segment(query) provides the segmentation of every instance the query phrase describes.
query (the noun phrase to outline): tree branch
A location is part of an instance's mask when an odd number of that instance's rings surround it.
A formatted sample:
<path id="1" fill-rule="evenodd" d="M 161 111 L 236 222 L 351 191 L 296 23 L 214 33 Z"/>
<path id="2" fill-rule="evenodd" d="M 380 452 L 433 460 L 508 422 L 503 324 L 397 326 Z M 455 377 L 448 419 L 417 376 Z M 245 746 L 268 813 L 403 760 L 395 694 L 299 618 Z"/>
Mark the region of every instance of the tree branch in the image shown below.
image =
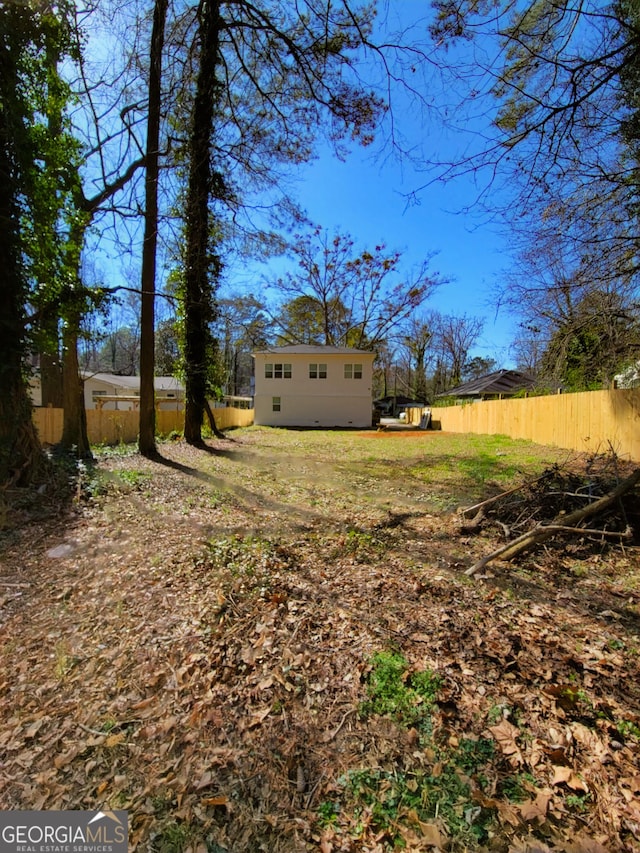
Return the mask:
<path id="1" fill-rule="evenodd" d="M 626 479 L 619 484 L 613 491 L 583 508 L 566 515 L 560 514 L 551 525 L 538 526 L 486 556 L 465 571 L 465 575 L 472 576 L 476 574 L 495 559 L 510 560 L 539 543 L 559 532 L 578 532 L 582 535 L 605 535 L 603 531 L 593 530 L 576 527 L 580 522 L 596 515 L 609 507 L 623 495 L 633 489 L 640 480 L 640 467 Z M 621 538 L 626 538 L 627 530 L 623 534 L 614 534 Z"/>

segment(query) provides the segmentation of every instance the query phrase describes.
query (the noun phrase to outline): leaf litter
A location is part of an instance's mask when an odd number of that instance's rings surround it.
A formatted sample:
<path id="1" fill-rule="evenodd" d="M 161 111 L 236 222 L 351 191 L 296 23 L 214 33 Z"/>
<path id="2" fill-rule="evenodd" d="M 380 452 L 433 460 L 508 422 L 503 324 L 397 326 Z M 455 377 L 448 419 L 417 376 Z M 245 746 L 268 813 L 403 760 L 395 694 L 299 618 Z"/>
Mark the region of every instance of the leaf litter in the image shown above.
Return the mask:
<path id="1" fill-rule="evenodd" d="M 358 462 L 358 488 L 346 471 L 339 434 L 322 434 L 314 444 L 295 433 L 254 429 L 238 432 L 232 442 L 211 442 L 218 454 L 206 454 L 176 443 L 161 448 L 170 464 L 150 462 L 136 455 L 104 457 L 96 468 L 99 486 L 60 523 L 38 519 L 6 536 L 0 580 L 2 615 L 0 698 L 1 809 L 128 809 L 132 851 L 385 851 L 399 845 L 411 850 L 620 851 L 640 851 L 640 724 L 638 546 L 547 547 L 503 571 L 498 564 L 479 582 L 464 577 L 465 568 L 498 540 L 492 529 L 467 537 L 454 514 L 437 508 L 433 483 L 405 485 L 411 463 L 379 469 Z M 392 654 L 404 696 L 418 704 L 403 717 L 374 711 L 366 689 L 383 653 Z M 425 705 L 413 686 L 426 671 L 438 678 L 435 700 Z M 430 451 L 410 442 L 420 461 Z"/>

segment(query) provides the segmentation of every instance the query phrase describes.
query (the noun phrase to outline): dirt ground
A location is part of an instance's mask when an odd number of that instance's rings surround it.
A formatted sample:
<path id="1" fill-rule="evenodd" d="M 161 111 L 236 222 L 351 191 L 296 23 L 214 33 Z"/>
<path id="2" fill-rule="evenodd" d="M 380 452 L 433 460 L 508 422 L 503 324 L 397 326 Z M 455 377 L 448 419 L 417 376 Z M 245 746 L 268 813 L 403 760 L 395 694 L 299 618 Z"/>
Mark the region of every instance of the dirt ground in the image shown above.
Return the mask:
<path id="1" fill-rule="evenodd" d="M 445 438 L 432 433 L 333 435 L 249 429 L 236 432 L 232 441 L 211 441 L 209 454 L 178 442 L 162 445 L 162 463 L 115 451 L 84 471 L 65 515 L 53 517 L 54 496 L 40 494 L 38 508 L 5 504 L 0 571 L 0 809 L 127 809 L 131 850 L 248 853 L 259 851 L 499 850 L 513 853 L 640 851 L 640 549 L 636 543 L 551 542 L 511 564 L 493 562 L 478 580 L 464 576 L 465 569 L 499 544 L 500 529 L 466 531 L 454 505 L 481 499 L 509 484 L 461 478 L 454 458 L 440 486 L 424 474 L 430 453 L 444 455 Z M 387 690 L 409 702 L 400 711 L 389 694 L 385 713 L 373 686 L 382 661 L 401 661 L 401 679 Z M 401 442 L 411 453 L 396 459 L 383 440 Z M 436 693 L 432 703 L 418 689 L 428 674 Z M 489 461 L 506 468 L 505 449 Z"/>

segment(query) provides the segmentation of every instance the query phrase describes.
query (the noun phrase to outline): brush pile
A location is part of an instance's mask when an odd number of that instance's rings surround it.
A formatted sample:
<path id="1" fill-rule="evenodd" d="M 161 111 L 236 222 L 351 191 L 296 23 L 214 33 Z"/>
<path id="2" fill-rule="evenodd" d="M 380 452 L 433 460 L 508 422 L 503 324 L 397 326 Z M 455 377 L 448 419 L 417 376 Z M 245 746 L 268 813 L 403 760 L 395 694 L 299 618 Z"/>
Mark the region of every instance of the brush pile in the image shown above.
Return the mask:
<path id="1" fill-rule="evenodd" d="M 496 495 L 480 503 L 462 510 L 461 532 L 468 535 L 490 527 L 497 528 L 505 544 L 481 559 L 466 571 L 468 575 L 475 575 L 494 559 L 509 560 L 543 542 L 560 542 L 568 536 L 578 540 L 587 553 L 593 553 L 593 549 L 636 542 L 640 536 L 640 516 L 637 489 L 640 478 L 640 469 L 626 470 L 615 456 L 595 456 L 582 471 L 555 464 L 534 480 Z"/>

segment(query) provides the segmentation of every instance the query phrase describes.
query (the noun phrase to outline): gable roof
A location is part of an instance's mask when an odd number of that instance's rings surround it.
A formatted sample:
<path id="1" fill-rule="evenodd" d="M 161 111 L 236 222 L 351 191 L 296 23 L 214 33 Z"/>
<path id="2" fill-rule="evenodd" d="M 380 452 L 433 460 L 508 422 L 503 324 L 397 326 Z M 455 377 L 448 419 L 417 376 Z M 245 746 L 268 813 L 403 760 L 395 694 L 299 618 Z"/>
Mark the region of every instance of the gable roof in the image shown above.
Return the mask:
<path id="1" fill-rule="evenodd" d="M 513 370 L 499 370 L 455 387 L 437 396 L 476 397 L 487 395 L 512 395 L 522 390 L 532 389 L 535 385 L 535 381 L 532 376 Z"/>
<path id="2" fill-rule="evenodd" d="M 81 371 L 83 380 L 91 379 L 130 391 L 132 393 L 139 391 L 140 385 L 140 376 L 125 376 L 100 372 Z M 174 377 L 170 376 L 154 376 L 154 387 L 156 391 L 173 391 L 184 390 L 184 386 L 182 382 Z"/>
<path id="3" fill-rule="evenodd" d="M 352 355 L 375 356 L 375 352 L 347 347 L 343 347 L 319 345 L 296 344 L 294 345 L 276 346 L 257 351 L 251 354 L 254 356 L 258 354 L 289 355 L 303 354 L 316 355 Z"/>

